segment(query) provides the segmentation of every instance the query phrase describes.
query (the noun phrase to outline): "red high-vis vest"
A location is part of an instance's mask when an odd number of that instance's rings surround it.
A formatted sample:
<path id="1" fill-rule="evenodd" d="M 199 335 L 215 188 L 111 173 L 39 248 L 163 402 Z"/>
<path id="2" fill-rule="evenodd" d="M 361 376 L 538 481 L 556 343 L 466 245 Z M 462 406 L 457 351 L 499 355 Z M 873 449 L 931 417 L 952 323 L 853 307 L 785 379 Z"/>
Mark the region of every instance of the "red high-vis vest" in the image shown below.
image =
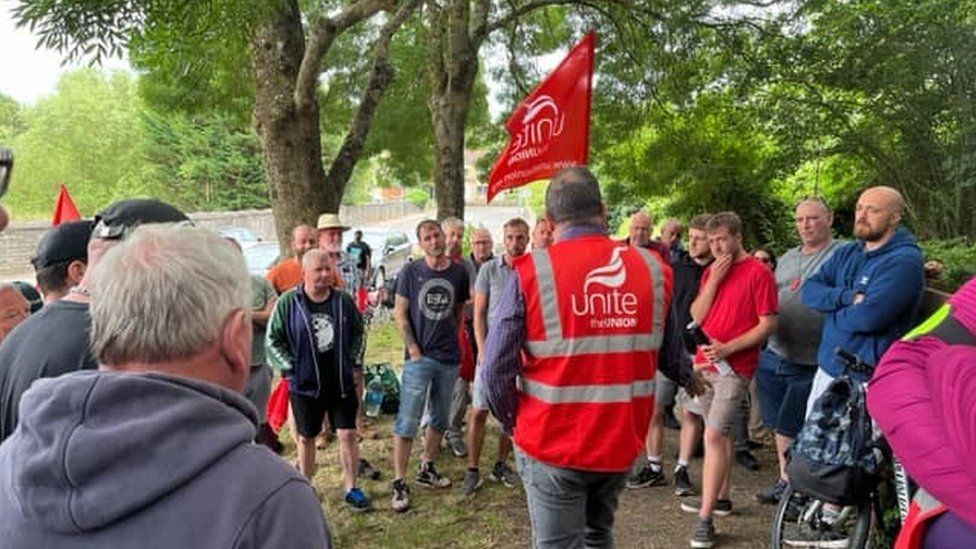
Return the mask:
<path id="1" fill-rule="evenodd" d="M 559 467 L 599 472 L 626 472 L 642 449 L 653 407 L 657 352 L 663 341 L 665 319 L 669 311 L 672 282 L 671 268 L 656 254 L 641 248 L 625 246 L 599 234 L 563 241 L 514 260 L 524 298 L 526 334 L 514 437 L 515 444 L 533 459 Z"/>
<path id="2" fill-rule="evenodd" d="M 945 512 L 947 508 L 924 490 L 920 488 L 916 493 L 910 505 L 908 513 L 892 549 L 919 549 L 923 547 L 925 533 L 927 525 L 931 520 Z"/>

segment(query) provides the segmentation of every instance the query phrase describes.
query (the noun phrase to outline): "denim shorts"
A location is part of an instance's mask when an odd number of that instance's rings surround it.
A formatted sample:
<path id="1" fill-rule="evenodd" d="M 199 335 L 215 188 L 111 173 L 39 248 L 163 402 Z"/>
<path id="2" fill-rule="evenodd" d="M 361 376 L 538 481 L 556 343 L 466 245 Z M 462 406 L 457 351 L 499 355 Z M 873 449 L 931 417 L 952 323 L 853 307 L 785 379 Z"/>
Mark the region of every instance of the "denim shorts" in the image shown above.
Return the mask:
<path id="1" fill-rule="evenodd" d="M 760 353 L 756 377 L 759 408 L 763 423 L 782 436 L 795 438 L 804 422 L 808 398 L 810 394 L 812 381 L 817 370 L 816 365 L 805 365 L 792 362 L 767 349 Z"/>
<path id="2" fill-rule="evenodd" d="M 442 363 L 426 356 L 416 361 L 407 361 L 404 365 L 401 377 L 400 404 L 394 427 L 393 433 L 402 438 L 414 438 L 420 424 L 428 397 L 430 401 L 428 409 L 429 414 L 428 425 L 441 433 L 449 428 L 449 418 L 453 391 L 459 371 L 458 365 Z"/>

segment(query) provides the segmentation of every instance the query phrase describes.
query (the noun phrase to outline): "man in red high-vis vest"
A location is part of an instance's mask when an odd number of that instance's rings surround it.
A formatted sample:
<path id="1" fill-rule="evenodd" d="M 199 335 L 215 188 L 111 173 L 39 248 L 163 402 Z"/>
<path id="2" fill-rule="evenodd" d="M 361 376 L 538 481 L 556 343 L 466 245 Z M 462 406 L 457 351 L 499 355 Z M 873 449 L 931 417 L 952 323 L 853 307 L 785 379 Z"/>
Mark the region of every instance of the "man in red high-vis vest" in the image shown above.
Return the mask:
<path id="1" fill-rule="evenodd" d="M 642 448 L 653 406 L 656 356 L 664 337 L 665 317 L 669 309 L 672 279 L 671 268 L 655 254 L 611 240 L 606 233 L 606 212 L 595 177 L 584 167 L 570 167 L 552 177 L 546 195 L 546 216 L 556 227 L 557 240 L 551 247 L 534 251 L 513 261 L 514 275 L 500 297 L 497 321 L 489 330 L 481 370 L 490 409 L 513 436 L 519 469 L 524 481 L 535 547 L 611 547 L 614 512 L 628 471 Z"/>

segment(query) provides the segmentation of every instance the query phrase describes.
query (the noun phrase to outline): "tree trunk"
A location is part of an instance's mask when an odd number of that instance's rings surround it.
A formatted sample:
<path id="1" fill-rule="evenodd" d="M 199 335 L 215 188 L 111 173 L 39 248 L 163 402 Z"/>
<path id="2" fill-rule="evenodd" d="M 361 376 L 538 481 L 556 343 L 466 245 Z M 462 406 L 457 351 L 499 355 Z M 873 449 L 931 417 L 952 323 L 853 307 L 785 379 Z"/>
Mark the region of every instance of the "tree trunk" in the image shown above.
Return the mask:
<path id="1" fill-rule="evenodd" d="M 430 107 L 436 144 L 434 154 L 434 186 L 437 205 L 437 219 L 443 219 L 454 216 L 463 219 L 465 202 L 464 191 L 465 174 L 464 157 L 465 136 L 464 131 L 470 93 L 470 89 L 467 96 L 460 94 L 452 96 L 441 95 L 432 97 Z"/>
<path id="2" fill-rule="evenodd" d="M 315 223 L 318 215 L 324 212 L 337 212 L 344 184 L 324 186 L 325 176 L 322 159 L 317 101 L 310 101 L 300 109 L 294 100 L 296 80 L 303 57 L 305 41 L 300 11 L 294 0 L 280 2 L 281 10 L 265 21 L 256 31 L 251 41 L 253 73 L 256 87 L 253 123 L 259 137 L 278 239 L 284 245 L 289 241 L 292 228 L 299 223 Z"/>

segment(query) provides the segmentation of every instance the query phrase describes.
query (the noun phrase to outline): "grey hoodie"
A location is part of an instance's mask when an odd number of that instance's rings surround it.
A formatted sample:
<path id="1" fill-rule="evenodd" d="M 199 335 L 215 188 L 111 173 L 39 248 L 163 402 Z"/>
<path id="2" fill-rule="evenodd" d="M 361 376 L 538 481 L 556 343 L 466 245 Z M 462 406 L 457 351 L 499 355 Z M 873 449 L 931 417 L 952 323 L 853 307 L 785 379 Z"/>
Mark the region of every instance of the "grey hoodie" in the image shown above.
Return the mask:
<path id="1" fill-rule="evenodd" d="M 86 371 L 38 381 L 22 396 L 19 427 L 0 447 L 0 545 L 13 548 L 104 547 L 163 548 L 330 547 L 329 532 L 316 497 L 306 480 L 263 446 L 253 444 L 257 413 L 242 396 L 213 384 L 170 375 Z"/>

